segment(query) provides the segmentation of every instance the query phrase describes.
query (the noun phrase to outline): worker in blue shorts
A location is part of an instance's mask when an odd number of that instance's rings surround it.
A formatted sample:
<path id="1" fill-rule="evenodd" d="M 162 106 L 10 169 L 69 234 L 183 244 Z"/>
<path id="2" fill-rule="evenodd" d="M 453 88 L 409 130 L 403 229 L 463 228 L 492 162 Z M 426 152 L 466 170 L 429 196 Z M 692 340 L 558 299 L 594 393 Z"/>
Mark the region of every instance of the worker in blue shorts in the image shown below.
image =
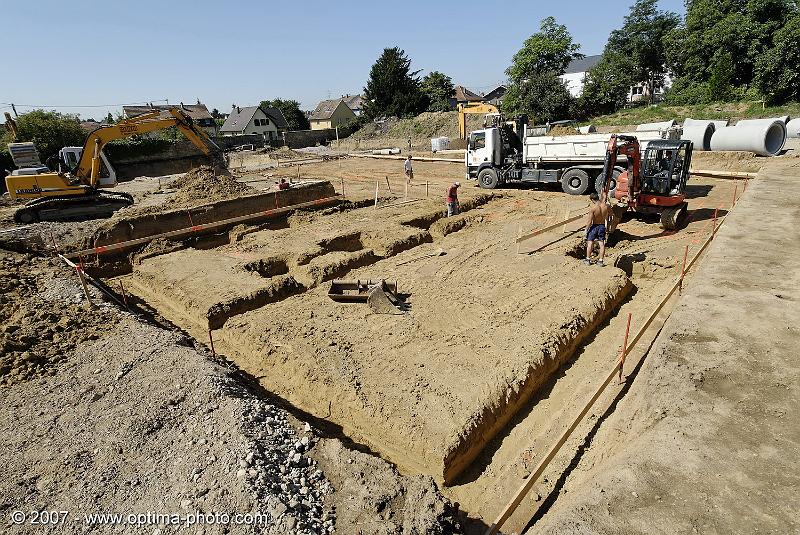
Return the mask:
<path id="1" fill-rule="evenodd" d="M 605 201 L 605 193 L 601 196 L 596 193 L 592 193 L 590 197 L 592 204 L 586 218 L 586 238 L 587 244 L 584 264 L 588 265 L 592 265 L 591 257 L 593 249 L 593 245 L 595 241 L 599 242 L 599 257 L 597 263 L 598 266 L 604 266 L 605 243 L 606 237 L 606 223 L 609 211 L 608 205 Z"/>

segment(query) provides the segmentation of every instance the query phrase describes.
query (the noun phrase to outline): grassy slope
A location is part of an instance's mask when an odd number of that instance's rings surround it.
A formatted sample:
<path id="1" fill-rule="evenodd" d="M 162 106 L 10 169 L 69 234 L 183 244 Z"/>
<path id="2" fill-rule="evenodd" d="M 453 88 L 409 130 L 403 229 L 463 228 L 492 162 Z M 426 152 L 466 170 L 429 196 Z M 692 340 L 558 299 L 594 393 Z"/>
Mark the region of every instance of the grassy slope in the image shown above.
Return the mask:
<path id="1" fill-rule="evenodd" d="M 597 117 L 586 122 L 599 126 L 631 125 L 675 119 L 681 122 L 686 118 L 724 120 L 734 120 L 750 118 L 773 117 L 787 115 L 794 117 L 800 116 L 800 103 L 796 102 L 781 106 L 764 108 L 760 102 L 742 102 L 738 103 L 720 103 L 680 106 L 673 106 L 657 105 L 626 109 L 613 114 Z"/>

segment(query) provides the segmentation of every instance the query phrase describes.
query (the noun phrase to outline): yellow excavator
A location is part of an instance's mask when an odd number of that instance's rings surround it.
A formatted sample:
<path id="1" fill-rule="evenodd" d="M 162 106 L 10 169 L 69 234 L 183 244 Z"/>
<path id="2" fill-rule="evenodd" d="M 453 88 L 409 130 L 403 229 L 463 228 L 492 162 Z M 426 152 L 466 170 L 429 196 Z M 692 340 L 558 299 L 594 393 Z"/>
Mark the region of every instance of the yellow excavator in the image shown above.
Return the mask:
<path id="1" fill-rule="evenodd" d="M 491 104 L 480 102 L 475 103 L 459 104 L 457 108 L 458 114 L 459 131 L 460 139 L 467 139 L 466 120 L 466 114 L 484 114 L 486 119 L 484 123 L 491 122 L 487 120 L 491 116 L 493 124 L 500 122 L 500 113 L 497 107 Z"/>
<path id="2" fill-rule="evenodd" d="M 133 197 L 126 193 L 102 190 L 116 186 L 116 181 L 101 180 L 102 148 L 111 141 L 175 126 L 210 159 L 214 169 L 226 166 L 223 152 L 203 130 L 194 124 L 193 119 L 177 107 L 162 111 L 153 111 L 120 121 L 114 125 L 104 126 L 93 131 L 88 135 L 76 165 L 70 172 L 51 171 L 46 168 L 20 169 L 13 171 L 5 180 L 8 193 L 12 199 L 28 199 L 27 203 L 15 212 L 14 219 L 20 223 L 32 223 L 43 219 L 54 220 L 82 217 L 107 217 L 120 208 L 133 204 Z"/>

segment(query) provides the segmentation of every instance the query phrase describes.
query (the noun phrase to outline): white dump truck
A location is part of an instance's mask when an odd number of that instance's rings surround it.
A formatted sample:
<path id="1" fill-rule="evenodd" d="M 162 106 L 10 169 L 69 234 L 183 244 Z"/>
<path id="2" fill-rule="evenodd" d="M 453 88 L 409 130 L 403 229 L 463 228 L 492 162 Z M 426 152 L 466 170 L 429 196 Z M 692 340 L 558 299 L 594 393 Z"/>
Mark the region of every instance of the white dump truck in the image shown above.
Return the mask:
<path id="1" fill-rule="evenodd" d="M 481 188 L 492 189 L 507 183 L 560 183 L 566 193 L 581 195 L 592 189 L 601 191 L 604 180 L 602 173 L 606 150 L 611 134 L 592 134 L 557 137 L 549 136 L 533 136 L 524 116 L 514 121 L 471 132 L 468 138 L 468 147 L 465 157 L 465 163 L 467 168 L 466 179 L 477 180 Z M 649 141 L 664 139 L 679 139 L 681 130 L 673 128 L 631 133 L 638 138 L 643 151 Z M 624 167 L 617 167 L 611 181 L 611 191 L 616 187 L 616 176 L 623 171 Z"/>

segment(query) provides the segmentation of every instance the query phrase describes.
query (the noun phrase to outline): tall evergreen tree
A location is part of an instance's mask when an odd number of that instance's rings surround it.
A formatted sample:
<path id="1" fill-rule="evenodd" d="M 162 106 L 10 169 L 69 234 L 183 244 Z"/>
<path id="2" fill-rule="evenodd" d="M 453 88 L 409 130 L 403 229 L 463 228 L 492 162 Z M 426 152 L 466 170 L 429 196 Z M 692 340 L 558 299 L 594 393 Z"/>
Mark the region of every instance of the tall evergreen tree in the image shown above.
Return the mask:
<path id="1" fill-rule="evenodd" d="M 406 117 L 416 115 L 425 110 L 428 105 L 428 100 L 425 94 L 421 91 L 418 76 L 419 71 L 411 71 L 411 62 L 403 50 L 397 47 L 384 49 L 381 55 L 372 66 L 367 84 L 364 90 L 364 115 L 369 119 L 384 116 Z"/>

